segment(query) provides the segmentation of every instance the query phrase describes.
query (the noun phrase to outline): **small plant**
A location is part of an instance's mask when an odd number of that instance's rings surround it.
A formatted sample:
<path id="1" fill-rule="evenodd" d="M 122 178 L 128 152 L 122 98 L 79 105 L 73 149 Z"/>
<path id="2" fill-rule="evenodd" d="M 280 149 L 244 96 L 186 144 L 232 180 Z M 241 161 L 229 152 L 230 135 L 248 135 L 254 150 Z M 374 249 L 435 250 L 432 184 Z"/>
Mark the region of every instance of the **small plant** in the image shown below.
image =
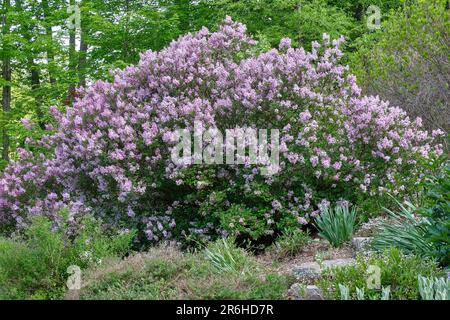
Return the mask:
<path id="1" fill-rule="evenodd" d="M 380 228 L 380 232 L 376 234 L 371 242 L 371 247 L 376 250 L 381 251 L 385 250 L 391 247 L 395 247 L 400 249 L 406 253 L 412 253 L 425 256 L 432 251 L 431 245 L 427 240 L 425 236 L 426 230 L 426 224 L 421 217 L 417 217 L 414 213 L 417 209 L 412 203 L 408 202 L 402 204 L 398 202 L 398 204 L 401 209 L 398 213 L 385 208 L 390 217 L 390 219 L 382 223 Z"/>
<path id="2" fill-rule="evenodd" d="M 357 287 L 356 288 L 356 294 L 357 300 L 364 300 L 365 298 L 364 288 L 361 288 L 361 289 Z"/>
<path id="3" fill-rule="evenodd" d="M 336 206 L 335 208 L 327 207 L 322 208 L 322 213 L 316 217 L 315 224 L 321 237 L 325 239 L 334 247 L 340 247 L 345 242 L 351 239 L 354 229 L 356 218 L 356 208 L 349 210 L 348 206 Z"/>
<path id="4" fill-rule="evenodd" d="M 340 300 L 351 300 L 350 295 L 350 291 L 349 287 L 345 285 L 339 284 L 338 287 L 339 287 L 340 295 Z M 382 288 L 381 293 L 380 300 L 389 300 L 390 298 L 390 286 L 388 286 Z M 359 300 L 365 300 L 365 295 L 364 288 L 360 289 L 361 288 L 356 287 L 356 299 Z"/>
<path id="5" fill-rule="evenodd" d="M 384 300 L 389 300 L 390 298 L 390 286 L 386 286 L 388 287 L 383 287 L 381 293 L 381 298 L 379 299 Z"/>
<path id="6" fill-rule="evenodd" d="M 302 251 L 305 246 L 310 243 L 311 239 L 308 231 L 303 231 L 300 229 L 287 229 L 276 241 L 272 246 L 270 250 L 274 251 L 278 257 L 290 257 L 294 256 Z"/>
<path id="7" fill-rule="evenodd" d="M 118 255 L 122 255 L 127 252 L 131 245 L 131 241 L 135 233 L 131 231 L 122 232 L 118 234 L 105 232 L 101 227 L 101 222 L 87 215 L 80 220 L 78 230 L 73 234 L 68 222 L 67 211 L 63 210 L 60 213 L 61 224 L 57 227 L 46 216 L 36 216 L 23 234 L 14 238 L 0 238 L 0 298 L 7 299 L 49 299 L 60 298 L 64 292 L 66 280 L 68 276 L 67 269 L 70 265 L 75 265 L 83 269 L 91 265 L 100 264 L 103 258 Z"/>
<path id="8" fill-rule="evenodd" d="M 418 277 L 418 282 L 420 295 L 423 300 L 447 300 L 449 295 L 448 294 L 450 290 L 450 281 L 444 278 L 428 277 L 424 277 L 420 275 Z"/>
<path id="9" fill-rule="evenodd" d="M 349 289 L 347 286 L 340 284 L 339 283 L 339 288 L 341 300 L 350 300 Z"/>
<path id="10" fill-rule="evenodd" d="M 222 238 L 212 243 L 205 248 L 205 254 L 206 258 L 217 270 L 221 272 L 240 273 L 248 273 L 251 267 L 248 256 L 244 249 L 235 247 L 234 238 Z"/>
<path id="11" fill-rule="evenodd" d="M 441 275 L 442 271 L 434 261 L 424 260 L 419 257 L 412 255 L 405 255 L 398 249 L 392 248 L 381 253 L 374 253 L 369 256 L 362 254 L 357 255 L 356 264 L 335 268 L 324 268 L 317 284 L 327 299 L 340 299 L 342 291 L 341 286 L 348 286 L 350 299 L 360 299 L 364 292 L 364 297 L 369 300 L 390 299 L 400 300 L 409 299 L 420 299 L 419 285 L 417 274 L 421 274 L 427 277 L 436 277 Z M 371 280 L 379 276 L 378 282 L 379 286 L 374 286 Z M 380 273 L 372 273 L 370 266 L 376 266 Z"/>

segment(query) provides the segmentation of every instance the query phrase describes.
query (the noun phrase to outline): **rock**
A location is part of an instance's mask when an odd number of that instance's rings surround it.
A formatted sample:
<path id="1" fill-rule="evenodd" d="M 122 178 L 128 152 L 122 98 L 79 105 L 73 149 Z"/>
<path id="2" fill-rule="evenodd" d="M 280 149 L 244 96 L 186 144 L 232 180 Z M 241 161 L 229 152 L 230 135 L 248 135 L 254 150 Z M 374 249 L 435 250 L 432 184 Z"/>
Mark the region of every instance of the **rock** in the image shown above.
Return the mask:
<path id="1" fill-rule="evenodd" d="M 294 283 L 289 289 L 288 292 L 288 296 L 290 299 L 297 300 L 301 298 L 303 290 L 302 285 L 298 283 Z"/>
<path id="2" fill-rule="evenodd" d="M 356 252 L 364 251 L 367 250 L 367 247 L 371 239 L 371 237 L 356 237 L 352 239 L 352 245 L 354 248 Z"/>
<path id="3" fill-rule="evenodd" d="M 293 266 L 292 271 L 293 275 L 298 279 L 304 282 L 310 282 L 318 278 L 320 274 L 320 265 L 316 262 L 308 262 L 294 267 Z"/>
<path id="4" fill-rule="evenodd" d="M 79 296 L 80 290 L 70 290 L 70 289 L 66 291 L 64 298 L 64 300 L 79 300 Z"/>
<path id="5" fill-rule="evenodd" d="M 322 292 L 317 286 L 313 285 L 308 285 L 306 288 L 305 298 L 303 299 L 308 300 L 324 300 L 322 294 Z"/>
<path id="6" fill-rule="evenodd" d="M 292 273 L 296 278 L 302 282 L 307 283 L 312 283 L 320 277 L 321 267 L 319 263 L 315 262 L 308 262 L 299 265 L 292 268 Z M 329 268 L 340 267 L 348 265 L 355 263 L 355 258 L 342 258 L 344 259 L 324 260 L 321 265 L 325 268 Z"/>
<path id="7" fill-rule="evenodd" d="M 341 267 L 349 265 L 354 264 L 356 260 L 353 258 L 344 258 L 342 259 L 328 260 L 324 260 L 323 262 L 323 266 L 327 268 Z"/>
<path id="8" fill-rule="evenodd" d="M 290 297 L 294 300 L 323 300 L 322 292 L 321 291 L 317 286 L 313 285 L 309 285 L 305 287 L 305 286 L 298 283 L 294 283 L 291 287 L 288 292 L 289 297 Z"/>

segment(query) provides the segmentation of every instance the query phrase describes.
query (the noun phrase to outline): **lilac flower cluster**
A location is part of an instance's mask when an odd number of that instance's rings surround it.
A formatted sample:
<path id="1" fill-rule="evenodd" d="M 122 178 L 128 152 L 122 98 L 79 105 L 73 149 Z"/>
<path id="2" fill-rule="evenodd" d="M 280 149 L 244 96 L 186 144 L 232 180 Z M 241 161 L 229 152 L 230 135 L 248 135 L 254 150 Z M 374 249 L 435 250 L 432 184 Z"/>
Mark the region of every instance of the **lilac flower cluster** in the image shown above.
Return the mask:
<path id="1" fill-rule="evenodd" d="M 417 163 L 442 152 L 442 146 L 433 144 L 434 137 L 443 133 L 435 132 L 431 135 L 421 129 L 421 120 L 410 120 L 402 109 L 394 107 L 376 97 L 362 97 L 354 76 L 347 75 L 347 68 L 339 64 L 342 53 L 339 48 L 344 39 L 334 40 L 330 45 L 328 36 L 324 35 L 324 45 L 314 42 L 311 51 L 292 48 L 290 39 L 283 39 L 278 48 L 256 56 L 255 40 L 247 36 L 245 26 L 227 17 L 216 33 L 203 28 L 197 33 L 184 35 L 159 52 L 146 51 L 138 64 L 113 72 L 114 79 L 111 83 L 98 81 L 80 93 L 80 98 L 64 112 L 51 109 L 58 123 L 58 127 L 38 141 L 28 141 L 50 151 L 51 156 L 19 150 L 19 159 L 10 163 L 0 179 L 0 224 L 23 227 L 30 216 L 44 214 L 57 219 L 57 210 L 67 206 L 73 216 L 91 212 L 111 224 L 127 222 L 131 225 L 142 225 L 147 238 L 152 241 L 171 238 L 177 232 L 185 234 L 192 230 L 193 210 L 198 210 L 205 217 L 204 203 L 200 200 L 189 201 L 191 194 L 212 194 L 216 182 L 205 180 L 204 173 L 213 171 L 213 178 L 230 186 L 240 185 L 249 193 L 257 181 L 278 187 L 267 207 L 268 226 L 275 225 L 272 212 L 281 211 L 293 216 L 300 225 L 308 223 L 309 214 L 316 215 L 321 197 L 316 188 L 340 195 L 339 190 L 352 188 L 369 197 L 390 193 L 405 193 L 420 181 L 424 170 Z M 234 127 L 273 128 L 282 129 L 280 145 L 280 174 L 273 177 L 262 176 L 257 166 L 245 165 L 219 166 L 212 168 L 201 165 L 177 165 L 171 162 L 170 154 L 174 144 L 173 130 L 180 128 L 193 129 L 194 121 L 201 122 L 205 128 L 229 129 Z M 211 228 L 211 222 L 207 221 L 195 231 Z M 175 212 L 189 212 L 175 217 Z M 213 201 L 206 195 L 204 202 Z"/>

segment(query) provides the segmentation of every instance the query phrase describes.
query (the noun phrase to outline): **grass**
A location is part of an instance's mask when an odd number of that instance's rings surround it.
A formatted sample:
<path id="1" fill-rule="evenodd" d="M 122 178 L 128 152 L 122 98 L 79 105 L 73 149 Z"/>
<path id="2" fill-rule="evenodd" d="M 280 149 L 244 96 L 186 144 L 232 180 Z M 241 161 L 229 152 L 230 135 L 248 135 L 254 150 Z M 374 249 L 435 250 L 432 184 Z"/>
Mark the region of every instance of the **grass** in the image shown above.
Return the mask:
<path id="1" fill-rule="evenodd" d="M 23 233 L 12 238 L 0 238 L 0 299 L 58 299 L 63 297 L 67 279 L 70 275 L 68 267 L 77 265 L 81 270 L 93 265 L 101 263 L 102 259 L 113 256 L 120 256 L 126 253 L 131 244 L 134 233 L 128 232 L 120 234 L 104 232 L 101 228 L 100 222 L 89 216 L 84 217 L 80 222 L 79 232 L 68 237 L 67 232 L 69 228 L 65 219 L 59 229 L 54 229 L 52 223 L 47 217 L 38 216 L 33 219 L 31 224 Z M 61 217 L 66 219 L 68 212 L 61 212 Z"/>
<path id="2" fill-rule="evenodd" d="M 292 281 L 285 276 L 273 273 L 265 267 L 258 263 L 255 258 L 248 254 L 244 250 L 236 248 L 229 240 L 220 240 L 208 246 L 205 250 L 189 253 L 183 253 L 174 247 L 166 246 L 156 247 L 145 253 L 133 255 L 124 260 L 112 260 L 105 262 L 103 266 L 88 270 L 78 298 L 107 300 L 122 299 L 282 299 Z"/>
<path id="3" fill-rule="evenodd" d="M 234 244 L 234 238 L 223 238 L 208 245 L 204 250 L 206 258 L 209 262 L 217 271 L 227 273 L 247 274 L 251 272 L 251 269 L 255 268 L 254 262 L 249 257 L 243 248 L 237 248 Z"/>
<path id="4" fill-rule="evenodd" d="M 391 218 L 382 224 L 379 232 L 374 237 L 371 243 L 372 248 L 379 251 L 385 250 L 391 247 L 396 247 L 407 253 L 420 254 L 418 255 L 424 256 L 433 251 L 432 243 L 426 238 L 428 224 L 425 218 L 416 216 L 414 213 L 417 209 L 414 205 L 406 201 L 404 205 L 398 202 L 398 204 L 401 210 L 398 212 L 394 212 L 388 209 L 385 209 L 389 216 Z"/>
<path id="5" fill-rule="evenodd" d="M 280 259 L 292 257 L 300 253 L 311 241 L 308 231 L 303 231 L 300 229 L 287 229 L 281 236 L 277 238 L 276 242 L 269 248 L 269 252 L 274 253 L 277 258 Z"/>

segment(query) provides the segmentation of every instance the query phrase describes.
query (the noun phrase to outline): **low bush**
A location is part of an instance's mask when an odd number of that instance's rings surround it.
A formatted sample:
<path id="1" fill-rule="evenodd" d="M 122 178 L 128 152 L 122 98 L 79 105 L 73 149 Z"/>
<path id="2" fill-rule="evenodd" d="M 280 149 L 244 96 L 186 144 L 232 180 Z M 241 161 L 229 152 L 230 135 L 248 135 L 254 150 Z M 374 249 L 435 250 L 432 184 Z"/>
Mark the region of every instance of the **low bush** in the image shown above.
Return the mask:
<path id="1" fill-rule="evenodd" d="M 69 266 L 77 266 L 82 269 L 94 264 L 100 264 L 105 257 L 125 254 L 130 247 L 134 232 L 128 231 L 117 234 L 110 233 L 109 235 L 102 229 L 100 221 L 88 216 L 79 221 L 75 233 L 71 233 L 70 220 L 66 212 L 62 209 L 60 217 L 60 224 L 56 225 L 46 217 L 40 216 L 33 218 L 30 227 L 25 230 L 23 234 L 10 238 L 0 238 L 0 299 L 49 299 L 60 298 L 64 293 L 66 281 L 69 276 L 68 271 Z"/>
<path id="2" fill-rule="evenodd" d="M 319 236 L 327 240 L 333 247 L 340 247 L 345 242 L 351 239 L 353 234 L 356 220 L 356 208 L 349 209 L 348 206 L 337 206 L 333 208 L 329 207 L 323 207 L 320 214 L 315 219 L 315 225 L 319 232 Z"/>
<path id="3" fill-rule="evenodd" d="M 344 286 L 349 290 L 348 295 L 349 299 L 358 299 L 358 295 L 361 297 L 361 293 L 357 293 L 357 288 L 364 291 L 364 296 L 368 299 L 380 299 L 382 295 L 382 288 L 389 288 L 390 298 L 394 300 L 415 299 L 420 299 L 418 276 L 433 277 L 442 275 L 443 271 L 438 267 L 437 263 L 431 260 L 424 260 L 416 256 L 403 254 L 400 250 L 393 248 L 381 253 L 374 254 L 369 256 L 361 254 L 357 256 L 356 264 L 347 266 L 334 268 L 325 268 L 322 272 L 322 276 L 318 281 L 318 285 L 322 290 L 326 298 L 333 299 L 341 299 L 341 293 L 339 286 Z M 376 289 L 377 268 L 379 268 L 379 283 L 380 287 Z M 368 283 L 371 284 L 369 288 Z"/>
<path id="4" fill-rule="evenodd" d="M 164 246 L 151 248 L 148 252 L 129 257 L 121 261 L 117 260 L 93 269 L 80 293 L 79 299 L 228 299 L 282 299 L 292 281 L 284 275 L 273 273 L 257 262 L 254 257 L 235 247 L 231 242 L 221 240 L 210 245 L 208 251 L 198 251 L 194 253 L 182 253 L 176 248 Z M 211 258 L 211 252 L 216 257 L 220 255 L 221 259 Z M 231 262 L 237 260 L 241 261 L 239 263 Z M 229 255 L 234 258 L 225 257 Z"/>

